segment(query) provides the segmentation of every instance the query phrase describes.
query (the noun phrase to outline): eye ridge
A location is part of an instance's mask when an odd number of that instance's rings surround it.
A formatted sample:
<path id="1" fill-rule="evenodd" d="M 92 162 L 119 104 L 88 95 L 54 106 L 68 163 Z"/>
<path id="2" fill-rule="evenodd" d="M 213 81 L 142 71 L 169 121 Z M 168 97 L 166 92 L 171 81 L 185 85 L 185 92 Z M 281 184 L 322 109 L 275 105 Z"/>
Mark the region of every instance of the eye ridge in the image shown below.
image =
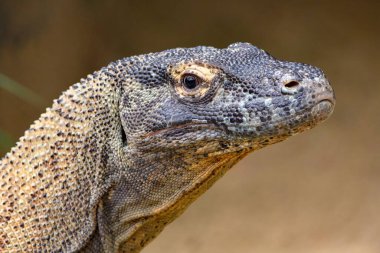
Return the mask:
<path id="1" fill-rule="evenodd" d="M 199 87 L 199 86 L 202 82 L 199 77 L 193 74 L 186 74 L 182 76 L 181 81 L 181 82 L 185 89 L 190 90 L 194 90 Z"/>

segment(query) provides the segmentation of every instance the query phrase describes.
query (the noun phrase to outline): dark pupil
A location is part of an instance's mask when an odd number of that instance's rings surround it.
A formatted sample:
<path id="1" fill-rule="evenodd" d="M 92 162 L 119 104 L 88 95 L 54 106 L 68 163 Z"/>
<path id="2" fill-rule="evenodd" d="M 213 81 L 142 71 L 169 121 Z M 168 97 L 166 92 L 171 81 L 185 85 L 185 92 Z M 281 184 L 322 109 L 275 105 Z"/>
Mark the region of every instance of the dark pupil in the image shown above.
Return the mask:
<path id="1" fill-rule="evenodd" d="M 183 82 L 184 86 L 188 89 L 193 89 L 197 87 L 198 83 L 197 78 L 191 75 L 189 75 L 184 77 Z"/>

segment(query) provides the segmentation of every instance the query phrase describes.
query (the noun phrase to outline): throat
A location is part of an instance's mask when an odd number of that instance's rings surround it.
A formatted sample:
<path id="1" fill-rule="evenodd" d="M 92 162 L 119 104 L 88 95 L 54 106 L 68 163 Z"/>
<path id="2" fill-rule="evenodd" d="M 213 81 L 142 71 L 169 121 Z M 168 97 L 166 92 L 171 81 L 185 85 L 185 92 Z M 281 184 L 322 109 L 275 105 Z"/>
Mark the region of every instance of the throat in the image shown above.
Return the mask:
<path id="1" fill-rule="evenodd" d="M 230 168 L 246 155 L 247 151 L 201 159 L 191 164 L 179 163 L 175 158 L 170 167 L 167 163 L 158 163 L 154 166 L 149 166 L 145 168 L 140 167 L 135 169 L 129 169 L 129 173 L 123 176 L 117 184 L 115 184 L 103 199 L 98 208 L 98 229 L 94 238 L 99 236 L 103 245 L 102 249 L 113 249 L 109 252 L 140 252 L 142 248 L 159 234 L 164 228 L 168 224 L 184 212 L 187 207 L 205 191 Z"/>

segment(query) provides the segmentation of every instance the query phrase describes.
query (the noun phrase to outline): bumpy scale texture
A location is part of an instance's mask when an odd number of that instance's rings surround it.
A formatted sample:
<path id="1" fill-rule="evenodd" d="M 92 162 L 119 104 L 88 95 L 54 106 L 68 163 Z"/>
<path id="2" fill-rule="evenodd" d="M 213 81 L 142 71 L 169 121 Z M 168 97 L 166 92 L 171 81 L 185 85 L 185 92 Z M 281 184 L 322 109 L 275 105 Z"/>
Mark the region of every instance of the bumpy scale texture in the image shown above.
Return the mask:
<path id="1" fill-rule="evenodd" d="M 186 207 L 208 188 L 232 166 L 250 152 L 285 139 L 290 136 L 310 128 L 327 118 L 333 110 L 335 101 L 332 89 L 321 70 L 305 64 L 281 61 L 274 58 L 267 53 L 247 43 L 235 43 L 224 49 L 208 47 L 181 48 L 127 58 L 115 62 L 75 84 L 62 94 L 44 114 L 26 131 L 17 144 L 0 162 L 0 252 L 138 252 L 168 224 L 184 211 Z"/>

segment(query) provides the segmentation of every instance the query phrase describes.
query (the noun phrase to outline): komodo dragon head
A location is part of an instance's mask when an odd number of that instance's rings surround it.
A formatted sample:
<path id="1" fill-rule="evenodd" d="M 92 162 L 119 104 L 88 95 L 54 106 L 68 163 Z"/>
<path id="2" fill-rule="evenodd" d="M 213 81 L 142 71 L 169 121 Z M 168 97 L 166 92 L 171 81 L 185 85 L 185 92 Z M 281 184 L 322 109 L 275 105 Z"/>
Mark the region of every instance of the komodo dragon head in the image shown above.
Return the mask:
<path id="1" fill-rule="evenodd" d="M 70 87 L 30 128 L 11 151 L 0 162 L 0 252 L 138 252 L 191 203 L 231 167 L 248 153 L 279 141 L 310 128 L 323 121 L 332 113 L 335 102 L 333 91 L 321 70 L 305 64 L 277 60 L 264 51 L 246 43 L 235 43 L 224 49 L 208 47 L 182 48 L 122 59 L 113 63 Z"/>
<path id="2" fill-rule="evenodd" d="M 180 214 L 186 206 L 207 189 L 211 184 L 240 159 L 250 152 L 285 139 L 290 136 L 311 128 L 328 117 L 332 112 L 335 100 L 332 89 L 321 69 L 304 64 L 277 60 L 264 51 L 247 43 L 235 43 L 224 49 L 208 47 L 182 48 L 120 60 L 116 65 L 120 71 L 121 95 L 119 103 L 123 142 L 122 152 L 126 166 L 123 182 L 114 187 L 110 195 L 112 200 L 108 204 L 112 210 L 106 209 L 107 216 L 114 217 L 112 227 L 119 229 L 117 244 L 127 252 L 137 251 L 155 236 L 168 223 Z M 135 229 L 131 230 L 133 224 Z"/>

